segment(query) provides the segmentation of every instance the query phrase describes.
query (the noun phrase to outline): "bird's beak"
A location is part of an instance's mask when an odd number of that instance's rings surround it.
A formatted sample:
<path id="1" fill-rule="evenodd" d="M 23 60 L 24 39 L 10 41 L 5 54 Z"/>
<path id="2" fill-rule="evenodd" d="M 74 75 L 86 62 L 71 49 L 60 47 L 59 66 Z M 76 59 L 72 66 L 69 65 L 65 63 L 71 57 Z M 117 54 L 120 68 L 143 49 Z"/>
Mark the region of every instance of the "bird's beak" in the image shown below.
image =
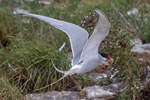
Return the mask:
<path id="1" fill-rule="evenodd" d="M 113 61 L 113 57 L 112 59 L 109 55 L 107 58 L 108 64 L 112 64 L 114 60 Z"/>

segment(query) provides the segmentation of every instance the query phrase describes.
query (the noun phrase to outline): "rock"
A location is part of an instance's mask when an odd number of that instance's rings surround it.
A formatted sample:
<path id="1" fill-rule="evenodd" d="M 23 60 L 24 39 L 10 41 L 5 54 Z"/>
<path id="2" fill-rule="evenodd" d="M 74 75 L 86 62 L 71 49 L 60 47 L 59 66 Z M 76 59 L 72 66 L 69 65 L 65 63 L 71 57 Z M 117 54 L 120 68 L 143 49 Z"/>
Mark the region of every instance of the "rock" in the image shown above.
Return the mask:
<path id="1" fill-rule="evenodd" d="M 59 92 L 55 91 L 51 91 L 51 92 L 36 94 L 30 94 L 26 95 L 26 100 L 80 100 L 80 99 L 77 92 L 65 91 Z"/>
<path id="2" fill-rule="evenodd" d="M 44 93 L 35 93 L 26 95 L 25 99 L 28 100 L 116 100 L 116 99 L 118 96 L 118 92 L 115 91 L 122 91 L 125 87 L 121 83 L 117 83 L 115 84 L 111 84 L 107 86 L 101 86 L 103 87 L 97 86 L 98 85 L 86 87 L 79 91 L 60 91 L 62 92 L 55 91 L 51 91 Z"/>
<path id="3" fill-rule="evenodd" d="M 138 54 L 137 55 L 138 60 L 145 63 L 146 62 L 148 62 L 150 65 L 150 44 L 146 43 L 148 44 L 142 44 L 140 40 L 133 40 L 135 41 L 130 41 L 132 42 L 130 43 L 134 45 L 132 49 L 131 48 L 131 52 Z"/>
<path id="4" fill-rule="evenodd" d="M 135 38 L 137 39 L 134 39 L 130 41 L 132 46 L 133 44 L 134 46 L 137 45 L 142 45 L 142 40 L 139 39 L 139 38 Z"/>
<path id="5" fill-rule="evenodd" d="M 102 87 L 98 86 L 90 86 L 92 87 L 87 87 L 82 90 L 85 90 L 87 95 L 87 99 L 94 100 L 97 98 L 97 100 L 103 100 L 107 100 L 111 98 L 114 98 L 114 96 L 116 93 L 115 92 L 111 92 L 103 89 Z M 98 99 L 98 98 L 99 98 L 100 99 Z"/>
<path id="6" fill-rule="evenodd" d="M 140 62 L 142 62 L 146 63 L 146 62 L 150 64 L 150 44 L 144 44 L 142 45 L 137 45 L 132 48 L 131 51 L 132 52 L 136 53 L 137 57 Z"/>
<path id="7" fill-rule="evenodd" d="M 101 86 L 95 86 L 97 85 L 93 86 L 87 87 L 82 90 L 86 91 L 86 96 L 87 100 L 119 100 L 117 99 L 119 94 L 119 93 L 127 88 L 127 85 L 125 84 L 118 83 L 114 83 L 106 86 L 99 87 Z"/>
<path id="8" fill-rule="evenodd" d="M 99 73 L 101 74 L 97 73 L 91 73 L 88 75 L 91 80 L 95 82 L 102 80 L 106 80 L 108 77 L 108 75 L 104 73 Z"/>
<path id="9" fill-rule="evenodd" d="M 101 87 L 105 90 L 109 90 L 111 92 L 118 91 L 122 91 L 126 89 L 127 85 L 127 84 L 116 83 L 112 83 L 112 84 L 105 86 Z"/>
<path id="10" fill-rule="evenodd" d="M 108 72 L 109 74 L 108 70 L 109 72 L 108 66 L 102 64 L 102 65 L 97 66 L 94 70 L 91 71 L 88 75 L 91 80 L 95 82 L 100 80 L 104 80 L 108 78 Z"/>
<path id="11" fill-rule="evenodd" d="M 116 83 L 117 82 L 118 82 L 116 77 L 115 77 L 118 73 L 119 71 L 116 69 L 112 68 L 108 68 L 101 66 L 97 66 L 100 68 L 95 68 L 98 70 L 95 70 L 89 73 L 88 76 L 92 81 L 96 82 L 105 81 L 105 80 L 108 81 L 109 80 Z"/>
<path id="12" fill-rule="evenodd" d="M 138 53 L 146 53 L 150 54 L 150 44 L 145 44 L 141 45 L 135 45 L 131 50 L 131 52 Z"/>

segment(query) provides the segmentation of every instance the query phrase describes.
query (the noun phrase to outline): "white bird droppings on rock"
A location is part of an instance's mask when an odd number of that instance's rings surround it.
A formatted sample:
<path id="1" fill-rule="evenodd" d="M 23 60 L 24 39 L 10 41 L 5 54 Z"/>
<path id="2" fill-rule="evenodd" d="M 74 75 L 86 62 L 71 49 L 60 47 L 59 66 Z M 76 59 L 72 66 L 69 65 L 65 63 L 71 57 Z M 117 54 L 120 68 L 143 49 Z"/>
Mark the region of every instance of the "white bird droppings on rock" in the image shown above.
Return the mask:
<path id="1" fill-rule="evenodd" d="M 150 54 L 150 44 L 145 44 L 141 45 L 135 45 L 131 50 L 131 52 L 140 53 L 146 53 Z"/>
<path id="2" fill-rule="evenodd" d="M 51 92 L 36 94 L 37 93 L 33 94 L 30 94 L 26 95 L 26 100 L 80 100 L 78 95 L 77 92 L 65 91 L 59 92 L 55 91 L 51 91 Z"/>
<path id="3" fill-rule="evenodd" d="M 88 99 L 95 98 L 102 98 L 106 96 L 111 96 L 115 95 L 115 93 L 105 90 L 98 86 L 93 86 L 91 87 L 87 87 L 83 89 L 86 91 L 87 97 Z"/>

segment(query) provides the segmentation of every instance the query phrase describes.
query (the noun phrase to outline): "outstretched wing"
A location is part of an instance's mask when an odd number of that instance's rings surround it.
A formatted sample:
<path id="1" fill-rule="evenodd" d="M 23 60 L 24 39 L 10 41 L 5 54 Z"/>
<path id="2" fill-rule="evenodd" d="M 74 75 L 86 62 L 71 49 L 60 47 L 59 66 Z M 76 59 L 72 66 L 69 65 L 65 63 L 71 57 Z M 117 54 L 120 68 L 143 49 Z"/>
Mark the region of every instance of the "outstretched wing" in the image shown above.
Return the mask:
<path id="1" fill-rule="evenodd" d="M 81 59 L 79 60 L 85 59 L 87 57 L 93 56 L 97 54 L 98 54 L 98 48 L 100 44 L 105 38 L 108 34 L 110 29 L 111 25 L 109 22 L 109 21 L 103 12 L 98 9 L 95 9 L 95 10 L 99 16 L 99 19 L 93 33 L 87 42 L 84 47 L 81 55 Z"/>
<path id="2" fill-rule="evenodd" d="M 55 18 L 50 18 L 48 17 L 35 14 L 20 12 L 15 12 L 15 14 L 19 15 L 32 17 L 43 21 L 49 24 L 62 31 L 66 33 L 68 36 L 70 40 L 72 52 L 73 54 L 72 66 L 73 65 L 77 64 L 81 55 L 81 53 L 86 42 L 87 42 L 88 38 L 88 32 L 82 28 L 74 24 L 67 22 L 59 20 L 53 19 Z"/>

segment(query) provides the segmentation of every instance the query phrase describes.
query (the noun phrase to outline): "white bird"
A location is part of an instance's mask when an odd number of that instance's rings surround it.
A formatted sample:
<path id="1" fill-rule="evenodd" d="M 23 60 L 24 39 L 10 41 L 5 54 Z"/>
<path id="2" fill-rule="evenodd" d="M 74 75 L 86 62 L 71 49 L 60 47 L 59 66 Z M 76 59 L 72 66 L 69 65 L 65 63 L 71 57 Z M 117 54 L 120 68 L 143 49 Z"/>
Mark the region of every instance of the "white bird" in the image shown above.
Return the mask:
<path id="1" fill-rule="evenodd" d="M 59 20 L 52 18 L 35 14 L 33 14 L 26 12 L 17 12 L 16 10 L 15 14 L 25 16 L 32 17 L 38 19 L 47 23 L 64 32 L 67 34 L 70 40 L 72 52 L 73 53 L 72 66 L 69 71 L 62 71 L 56 68 L 54 64 L 53 65 L 56 70 L 64 74 L 65 75 L 55 82 L 49 85 L 52 85 L 65 78 L 66 76 L 71 75 L 75 75 L 82 74 L 88 72 L 89 72 L 94 69 L 99 65 L 102 64 L 107 64 L 109 60 L 110 61 L 112 60 L 111 57 L 106 54 L 98 52 L 98 48 L 100 44 L 105 38 L 109 33 L 109 32 L 111 25 L 109 21 L 103 12 L 98 9 L 95 9 L 95 10 L 99 16 L 99 19 L 97 23 L 93 33 L 88 40 L 88 32 L 79 26 L 71 23 L 60 20 Z"/>

